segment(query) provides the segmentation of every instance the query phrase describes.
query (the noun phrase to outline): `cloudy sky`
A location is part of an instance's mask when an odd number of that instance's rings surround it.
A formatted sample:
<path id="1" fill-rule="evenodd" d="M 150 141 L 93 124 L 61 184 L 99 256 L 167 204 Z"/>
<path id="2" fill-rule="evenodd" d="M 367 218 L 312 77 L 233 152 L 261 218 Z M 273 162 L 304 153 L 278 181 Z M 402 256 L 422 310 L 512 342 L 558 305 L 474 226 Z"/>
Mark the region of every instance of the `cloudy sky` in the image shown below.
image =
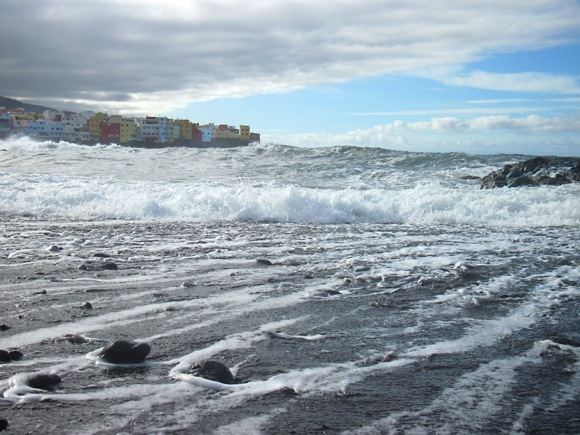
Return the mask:
<path id="1" fill-rule="evenodd" d="M 121 0 L 0 0 L 0 94 L 59 108 L 104 110 L 129 114 L 160 114 L 206 122 L 249 123 L 263 134 L 263 141 L 309 146 L 347 144 L 427 151 L 507 152 L 571 154 L 580 155 L 580 2 L 576 0 L 387 0 L 284 1 L 198 0 L 183 1 Z"/>

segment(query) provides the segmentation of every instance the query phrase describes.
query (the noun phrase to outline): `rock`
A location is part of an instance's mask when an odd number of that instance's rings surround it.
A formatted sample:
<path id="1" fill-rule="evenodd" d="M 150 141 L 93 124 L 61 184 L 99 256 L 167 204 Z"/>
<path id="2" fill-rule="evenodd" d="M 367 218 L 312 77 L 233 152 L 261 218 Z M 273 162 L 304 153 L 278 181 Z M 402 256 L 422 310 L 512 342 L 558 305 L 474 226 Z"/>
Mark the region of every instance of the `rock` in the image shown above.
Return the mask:
<path id="1" fill-rule="evenodd" d="M 471 175 L 463 175 L 459 177 L 459 178 L 463 180 L 480 180 L 481 178 L 482 177 Z"/>
<path id="2" fill-rule="evenodd" d="M 85 262 L 78 267 L 79 270 L 88 271 L 112 270 L 118 270 L 118 267 L 116 263 L 111 262 L 99 263 L 89 262 Z"/>
<path id="3" fill-rule="evenodd" d="M 0 331 L 6 331 L 10 329 L 10 327 L 9 326 L 5 324 L 1 324 L 0 327 Z"/>
<path id="4" fill-rule="evenodd" d="M 23 355 L 21 351 L 15 350 L 8 350 L 10 351 L 0 349 L 0 363 L 8 363 L 12 361 L 17 361 L 21 359 L 22 359 Z"/>
<path id="5" fill-rule="evenodd" d="M 489 174 L 482 178 L 480 189 L 489 189 L 501 187 L 515 187 L 549 185 L 562 185 L 580 181 L 580 158 L 572 157 L 537 157 L 511 165 L 506 165 L 502 168 Z"/>
<path id="6" fill-rule="evenodd" d="M 6 431 L 8 430 L 9 424 L 7 420 L 5 419 L 0 419 L 0 431 Z"/>
<path id="7" fill-rule="evenodd" d="M 17 361 L 22 359 L 23 357 L 23 353 L 18 350 L 11 350 L 8 352 L 10 357 L 13 361 Z"/>
<path id="8" fill-rule="evenodd" d="M 84 337 L 79 335 L 69 334 L 65 334 L 63 337 L 64 340 L 73 344 L 83 344 L 88 342 L 88 340 Z"/>
<path id="9" fill-rule="evenodd" d="M 52 252 L 59 252 L 63 250 L 63 248 L 59 246 L 55 245 L 51 245 L 47 247 L 47 251 Z"/>
<path id="10" fill-rule="evenodd" d="M 574 347 L 580 347 L 580 341 L 568 337 L 562 336 L 552 336 L 548 338 L 555 343 Z"/>
<path id="11" fill-rule="evenodd" d="M 457 278 L 467 280 L 475 280 L 483 277 L 482 269 L 462 262 L 458 262 L 453 269 L 456 274 Z"/>
<path id="12" fill-rule="evenodd" d="M 234 384 L 236 381 L 233 375 L 227 366 L 220 362 L 212 360 L 206 360 L 206 361 L 192 365 L 188 370 L 189 373 L 193 375 L 225 384 Z"/>
<path id="13" fill-rule="evenodd" d="M 0 349 L 0 363 L 6 363 L 11 361 L 12 360 L 10 356 L 8 351 Z"/>
<path id="14" fill-rule="evenodd" d="M 258 265 L 269 266 L 273 265 L 272 261 L 271 261 L 267 259 L 257 259 L 256 262 Z"/>
<path id="15" fill-rule="evenodd" d="M 47 293 L 48 292 L 44 289 L 37 292 L 34 292 L 33 295 L 46 295 Z"/>
<path id="16" fill-rule="evenodd" d="M 126 341 L 116 341 L 108 345 L 100 352 L 99 356 L 109 363 L 118 364 L 132 364 L 143 363 L 146 357 L 149 353 L 151 349 L 147 343 L 138 343 Z"/>
<path id="17" fill-rule="evenodd" d="M 58 384 L 61 382 L 61 377 L 55 374 L 51 374 L 39 373 L 28 378 L 27 385 L 33 388 L 45 390 L 50 390 L 54 388 Z"/>
<path id="18" fill-rule="evenodd" d="M 109 258 L 112 256 L 110 255 L 105 253 L 99 252 L 97 252 L 93 254 L 94 257 L 99 258 Z"/>
<path id="19" fill-rule="evenodd" d="M 92 310 L 93 308 L 92 304 L 90 302 L 86 302 L 80 306 L 82 307 L 80 308 L 87 310 Z"/>

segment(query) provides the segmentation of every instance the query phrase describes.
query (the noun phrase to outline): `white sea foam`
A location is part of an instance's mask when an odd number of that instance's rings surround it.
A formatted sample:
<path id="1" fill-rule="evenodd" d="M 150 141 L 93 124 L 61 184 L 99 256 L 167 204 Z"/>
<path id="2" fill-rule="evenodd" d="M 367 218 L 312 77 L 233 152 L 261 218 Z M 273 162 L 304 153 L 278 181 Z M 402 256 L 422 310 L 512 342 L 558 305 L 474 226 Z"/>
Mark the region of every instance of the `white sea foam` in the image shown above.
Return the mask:
<path id="1" fill-rule="evenodd" d="M 402 190 L 319 189 L 289 185 L 253 186 L 245 184 L 221 185 L 214 183 L 192 183 L 182 184 L 135 182 L 77 177 L 0 174 L 0 212 L 83 218 L 146 219 L 181 219 L 197 221 L 234 220 L 256 221 L 334 223 L 349 222 L 430 224 L 477 224 L 530 226 L 575 225 L 580 223 L 580 186 L 544 187 L 533 189 L 507 189 L 485 190 L 458 188 L 452 189 L 435 185 L 424 185 Z"/>

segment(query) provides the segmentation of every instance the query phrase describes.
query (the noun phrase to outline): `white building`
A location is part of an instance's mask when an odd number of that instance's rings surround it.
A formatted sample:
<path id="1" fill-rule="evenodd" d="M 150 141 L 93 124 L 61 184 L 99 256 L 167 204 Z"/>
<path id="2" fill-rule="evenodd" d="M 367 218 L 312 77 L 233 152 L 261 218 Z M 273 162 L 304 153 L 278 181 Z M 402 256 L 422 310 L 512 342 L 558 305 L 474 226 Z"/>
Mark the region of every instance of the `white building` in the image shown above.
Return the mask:
<path id="1" fill-rule="evenodd" d="M 207 143 L 212 141 L 214 137 L 215 131 L 215 127 L 213 123 L 209 123 L 211 124 L 199 126 L 200 131 L 201 129 L 202 137 L 202 142 L 203 142 Z"/>

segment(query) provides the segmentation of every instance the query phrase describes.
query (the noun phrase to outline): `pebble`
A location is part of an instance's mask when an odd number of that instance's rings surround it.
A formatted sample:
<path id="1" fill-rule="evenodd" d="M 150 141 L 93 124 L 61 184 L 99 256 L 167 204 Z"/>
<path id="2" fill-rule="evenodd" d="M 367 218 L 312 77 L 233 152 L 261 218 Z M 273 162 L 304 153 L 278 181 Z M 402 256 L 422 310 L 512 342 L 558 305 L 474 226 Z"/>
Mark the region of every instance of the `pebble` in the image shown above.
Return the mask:
<path id="1" fill-rule="evenodd" d="M 116 341 L 106 346 L 100 353 L 99 356 L 110 363 L 117 364 L 130 364 L 143 363 L 146 357 L 149 353 L 151 349 L 147 343 L 138 343 L 126 341 Z"/>
<path id="2" fill-rule="evenodd" d="M 265 266 L 269 266 L 273 265 L 272 261 L 271 261 L 267 259 L 257 259 L 256 262 L 257 264 Z"/>
<path id="3" fill-rule="evenodd" d="M 227 366 L 220 362 L 212 360 L 208 360 L 201 363 L 194 364 L 189 368 L 188 372 L 196 376 L 211 380 L 225 384 L 234 384 L 236 381 L 233 375 Z"/>
<path id="4" fill-rule="evenodd" d="M 118 270 L 118 268 L 117 264 L 113 262 L 97 263 L 86 262 L 77 267 L 80 270 L 88 271 L 111 270 Z"/>
<path id="5" fill-rule="evenodd" d="M 0 331 L 6 331 L 10 329 L 10 327 L 9 326 L 5 324 L 1 324 L 0 327 Z"/>
<path id="6" fill-rule="evenodd" d="M 12 361 L 17 361 L 21 359 L 22 359 L 23 355 L 21 351 L 15 350 L 11 350 L 9 351 L 0 349 L 0 363 L 8 363 Z"/>
<path id="7" fill-rule="evenodd" d="M 55 374 L 51 374 L 39 373 L 41 374 L 34 375 L 29 378 L 27 383 L 30 387 L 38 389 L 46 390 L 50 390 L 54 387 L 61 382 L 61 377 Z"/>

